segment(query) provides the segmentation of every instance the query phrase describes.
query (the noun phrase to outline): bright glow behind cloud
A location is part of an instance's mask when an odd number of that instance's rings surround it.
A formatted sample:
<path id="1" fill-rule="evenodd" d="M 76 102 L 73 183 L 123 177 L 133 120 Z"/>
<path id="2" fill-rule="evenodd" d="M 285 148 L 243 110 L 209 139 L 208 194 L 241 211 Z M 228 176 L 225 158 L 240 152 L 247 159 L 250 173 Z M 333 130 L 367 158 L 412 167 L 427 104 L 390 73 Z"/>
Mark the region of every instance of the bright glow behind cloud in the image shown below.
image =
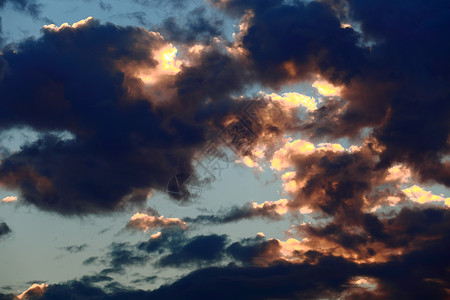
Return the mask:
<path id="1" fill-rule="evenodd" d="M 163 76 L 168 76 L 177 74 L 180 70 L 182 62 L 176 59 L 176 55 L 179 50 L 170 43 L 160 49 L 154 53 L 154 58 L 158 63 L 156 68 L 140 70 L 138 73 L 138 77 L 146 84 L 153 84 L 158 81 L 159 78 Z"/>
<path id="2" fill-rule="evenodd" d="M 312 86 L 316 88 L 320 94 L 324 95 L 325 96 L 339 96 L 342 89 L 341 87 L 337 87 L 333 85 L 327 81 L 323 80 L 318 80 L 314 82 Z"/>
<path id="3" fill-rule="evenodd" d="M 284 93 L 281 95 L 275 94 L 277 93 L 268 94 L 267 97 L 270 97 L 273 101 L 277 101 L 281 103 L 282 105 L 286 107 L 293 108 L 301 106 L 306 108 L 309 111 L 313 111 L 317 109 L 316 100 L 312 97 L 307 96 L 296 92 L 287 92 L 289 93 Z"/>

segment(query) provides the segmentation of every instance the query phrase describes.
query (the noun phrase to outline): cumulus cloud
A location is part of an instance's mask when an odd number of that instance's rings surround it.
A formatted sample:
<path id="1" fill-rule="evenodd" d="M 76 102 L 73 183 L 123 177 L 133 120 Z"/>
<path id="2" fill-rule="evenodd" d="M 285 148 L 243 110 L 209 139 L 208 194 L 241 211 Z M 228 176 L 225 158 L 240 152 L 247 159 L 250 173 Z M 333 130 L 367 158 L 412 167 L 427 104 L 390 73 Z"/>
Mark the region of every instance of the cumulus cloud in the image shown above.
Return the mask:
<path id="1" fill-rule="evenodd" d="M 128 228 L 132 228 L 144 231 L 145 232 L 151 229 L 171 227 L 178 227 L 184 229 L 188 228 L 187 227 L 186 223 L 181 220 L 177 218 L 166 218 L 163 216 L 155 216 L 149 215 L 142 213 L 137 213 L 132 216 L 130 220 L 126 226 Z M 153 238 L 157 238 L 154 235 Z"/>

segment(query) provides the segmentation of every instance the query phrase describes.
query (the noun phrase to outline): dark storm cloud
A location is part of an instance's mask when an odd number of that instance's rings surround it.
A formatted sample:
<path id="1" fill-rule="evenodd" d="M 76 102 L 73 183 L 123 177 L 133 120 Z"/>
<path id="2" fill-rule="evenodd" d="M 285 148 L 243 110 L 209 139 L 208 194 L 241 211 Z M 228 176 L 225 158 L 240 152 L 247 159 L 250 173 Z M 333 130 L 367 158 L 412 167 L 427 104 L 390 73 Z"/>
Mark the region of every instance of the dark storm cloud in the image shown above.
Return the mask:
<path id="1" fill-rule="evenodd" d="M 280 252 L 281 247 L 278 241 L 272 239 L 267 241 L 261 237 L 257 237 L 255 238 L 249 238 L 233 243 L 227 247 L 226 251 L 235 261 L 240 262 L 244 265 L 267 265 L 270 259 L 276 259 L 280 256 Z"/>
<path id="2" fill-rule="evenodd" d="M 228 243 L 228 237 L 225 235 L 218 235 L 214 234 L 208 235 L 201 235 L 192 237 L 188 237 L 184 231 L 173 229 L 163 229 L 160 236 L 156 238 L 152 238 L 145 242 L 138 243 L 135 248 L 150 254 L 162 254 L 156 262 L 156 266 L 161 267 L 176 267 L 180 268 L 192 266 L 198 266 L 207 265 L 216 262 L 220 262 L 224 257 L 225 253 L 225 249 Z"/>
<path id="3" fill-rule="evenodd" d="M 187 235 L 186 237 L 186 232 L 177 228 L 165 228 L 161 230 L 161 235 L 157 238 L 153 239 L 151 238 L 145 242 L 141 242 L 136 245 L 137 249 L 144 251 L 148 253 L 163 253 L 166 249 L 173 250 L 181 248 L 188 240 Z"/>
<path id="4" fill-rule="evenodd" d="M 157 64 L 151 53 L 168 44 L 160 37 L 140 28 L 115 26 L 111 24 L 101 25 L 96 20 L 90 20 L 76 28 L 66 27 L 58 30 L 44 29 L 42 37 L 25 41 L 18 45 L 17 51 L 5 51 L 1 58 L 7 62 L 6 75 L 0 84 L 0 127 L 4 129 L 16 127 L 34 129 L 40 133 L 37 141 L 24 145 L 21 150 L 3 159 L 0 169 L 0 179 L 7 187 L 19 189 L 25 201 L 46 210 L 67 214 L 112 211 L 131 203 L 143 203 L 152 188 L 164 190 L 170 179 L 178 173 L 193 173 L 191 161 L 194 154 L 200 150 L 208 140 L 216 140 L 225 120 L 241 112 L 249 102 L 257 100 L 235 101 L 228 95 L 243 88 L 246 74 L 237 60 L 216 49 L 206 51 L 165 83 L 177 92 L 166 101 L 144 94 L 142 81 L 135 77 L 136 68 L 155 68 Z M 62 138 L 60 133 L 68 134 L 70 138 Z"/>
<path id="5" fill-rule="evenodd" d="M 437 1 L 430 5 L 426 5 L 421 1 L 398 1 L 394 3 L 383 1 L 375 5 L 367 1 L 349 1 L 352 17 L 361 23 L 361 28 L 367 37 L 378 42 L 373 51 L 384 74 L 390 74 L 389 79 L 398 87 L 398 91 L 390 100 L 390 114 L 386 123 L 376 130 L 376 136 L 387 148 L 382 157 L 383 162 L 406 161 L 416 169 L 424 180 L 433 180 L 450 187 L 450 164 L 442 162 L 442 158 L 450 152 L 449 136 L 450 124 L 450 105 L 448 99 L 450 92 L 450 79 L 448 53 L 450 49 L 450 4 L 446 1 Z M 385 12 L 381 20 L 374 19 L 374 14 Z M 418 13 L 423 17 L 417 18 Z"/>
<path id="6" fill-rule="evenodd" d="M 360 72 L 365 62 L 366 50 L 357 46 L 359 36 L 352 28 L 341 28 L 339 20 L 328 6 L 314 1 L 307 4 L 298 1 L 295 5 L 275 5 L 260 11 L 256 9 L 254 17 L 250 19 L 248 30 L 242 38 L 242 45 L 249 50 L 250 57 L 261 81 L 274 85 L 279 85 L 291 79 L 301 80 L 310 78 L 311 73 L 320 73 L 335 83 L 344 83 Z"/>
<path id="7" fill-rule="evenodd" d="M 113 284 L 114 288 L 99 289 L 94 283 L 105 280 L 109 281 L 108 277 L 86 276 L 81 279 L 58 284 L 50 285 L 41 299 L 62 299 L 66 295 L 76 295 L 81 299 L 234 299 L 288 299 L 299 298 L 306 299 L 329 298 L 356 299 L 363 296 L 370 299 L 446 299 L 448 295 L 446 289 L 448 282 L 447 270 L 450 265 L 448 253 L 450 245 L 448 230 L 441 239 L 431 239 L 420 248 L 403 255 L 392 255 L 388 261 L 383 263 L 356 263 L 343 258 L 312 251 L 296 254 L 304 261 L 297 263 L 275 260 L 263 267 L 254 266 L 260 264 L 255 259 L 272 255 L 281 258 L 279 251 L 280 245 L 274 240 L 265 241 L 260 238 L 243 240 L 232 244 L 225 250 L 239 262 L 244 262 L 244 267 L 232 263 L 225 267 L 204 268 L 190 273 L 172 284 L 163 286 L 153 291 L 140 291 L 132 290 Z M 367 278 L 374 281 L 376 286 L 370 290 L 355 286 L 356 278 Z M 410 223 L 419 228 L 416 221 L 428 219 L 438 225 L 440 219 L 431 214 L 425 218 L 414 219 Z"/>
<path id="8" fill-rule="evenodd" d="M 367 291 L 372 297 L 399 299 L 421 299 L 428 297 L 435 299 L 445 299 L 448 295 L 445 289 L 447 280 L 446 270 L 450 265 L 448 254 L 448 234 L 443 241 L 431 241 L 421 249 L 404 256 L 394 257 L 391 262 L 376 264 L 356 264 L 343 259 L 309 252 L 305 255 L 310 257 L 311 264 L 307 262 L 299 264 L 282 263 L 263 268 L 255 267 L 239 267 L 231 266 L 223 268 L 209 268 L 195 271 L 170 286 L 164 286 L 150 294 L 157 299 L 161 299 L 174 297 L 183 299 L 202 298 L 227 299 L 265 299 L 276 298 L 280 299 L 307 298 L 315 299 L 337 297 L 349 288 L 350 279 L 360 276 L 374 277 L 378 283 L 376 293 Z"/>
<path id="9" fill-rule="evenodd" d="M 171 17 L 164 20 L 158 31 L 162 33 L 164 37 L 171 41 L 186 44 L 193 44 L 200 41 L 203 44 L 211 42 L 214 37 L 220 37 L 222 33 L 223 20 L 207 15 L 206 9 L 203 7 L 198 7 L 189 12 L 188 16 L 181 25 L 177 18 Z"/>
<path id="10" fill-rule="evenodd" d="M 113 269 L 118 269 L 123 270 L 123 267 L 133 265 L 136 258 L 142 262 L 152 259 L 156 261 L 154 265 L 158 267 L 169 267 L 182 268 L 195 266 L 200 267 L 222 262 L 231 258 L 237 262 L 245 264 L 253 264 L 253 257 L 262 264 L 278 256 L 276 249 L 280 248 L 276 240 L 265 241 L 262 237 L 247 239 L 232 243 L 227 235 L 222 235 L 212 234 L 189 237 L 186 232 L 178 229 L 163 229 L 159 236 L 150 238 L 148 241 L 138 243 L 135 245 L 112 243 L 110 248 L 114 250 L 109 252 L 104 260 L 109 261 L 108 265 Z"/>
<path id="11" fill-rule="evenodd" d="M 70 299 L 71 297 L 77 299 L 106 299 L 107 293 L 100 288 L 93 285 L 93 283 L 80 280 L 74 280 L 66 282 L 60 284 L 50 285 L 47 289 L 43 296 L 37 299 L 50 299 L 54 300 L 61 299 Z"/>
<path id="12" fill-rule="evenodd" d="M 385 183 L 384 179 L 387 174 L 387 170 L 378 167 L 376 161 L 376 153 L 372 148 L 372 143 L 368 142 L 358 150 L 352 152 L 344 151 L 315 151 L 309 154 L 297 153 L 290 156 L 290 164 L 294 165 L 296 171 L 295 180 L 301 180 L 305 182 L 295 193 L 292 207 L 308 207 L 344 221 L 360 223 L 363 217 L 363 210 L 364 206 L 373 207 L 381 200 L 374 188 Z"/>
<path id="13" fill-rule="evenodd" d="M 423 180 L 433 180 L 448 186 L 450 182 L 450 165 L 442 160 L 450 151 L 448 140 L 450 125 L 450 105 L 448 100 L 450 81 L 447 54 L 450 50 L 450 11 L 448 1 L 435 1 L 432 6 L 419 1 L 351 1 L 293 2 L 289 4 L 254 5 L 253 16 L 248 21 L 248 28 L 240 38 L 240 42 L 249 52 L 249 57 L 261 81 L 276 86 L 295 80 L 307 79 L 316 73 L 334 84 L 344 86 L 341 95 L 347 104 L 342 112 L 334 103 L 327 103 L 315 113 L 314 121 L 305 125 L 304 131 L 314 136 L 326 135 L 334 137 L 353 136 L 366 126 L 374 127 L 374 135 L 385 147 L 380 165 L 386 166 L 395 162 L 406 162 L 416 170 Z M 341 28 L 341 21 L 361 24 L 361 31 L 351 28 Z M 220 6 L 231 9 L 233 1 L 214 1 Z"/>
<path id="14" fill-rule="evenodd" d="M 270 299 L 315 298 L 335 296 L 339 291 L 343 290 L 343 286 L 351 273 L 354 267 L 350 266 L 343 260 L 330 258 L 316 265 L 300 265 L 282 264 L 266 268 L 250 267 L 244 268 L 232 267 L 203 269 L 192 273 L 171 285 L 160 288 L 152 293 L 158 299 L 169 298 L 177 295 L 183 299 L 201 298 L 228 299 Z M 199 282 L 203 282 L 201 287 Z"/>
<path id="15" fill-rule="evenodd" d="M 126 267 L 145 264 L 148 260 L 148 256 L 144 254 L 137 253 L 134 248 L 127 243 L 114 242 L 110 246 L 110 250 L 107 255 L 110 260 L 109 264 L 110 264 L 113 270 L 117 270 L 117 272 L 120 272 Z"/>
<path id="16" fill-rule="evenodd" d="M 117 27 L 112 25 L 103 26 L 92 20 L 89 25 L 79 31 L 69 28 L 58 31 L 45 30 L 39 40 L 28 40 L 19 45 L 19 53 L 7 52 L 2 55 L 8 65 L 8 74 L 0 84 L 2 119 L 0 126 L 6 128 L 21 126 L 31 126 L 43 133 L 37 142 L 27 145 L 19 152 L 4 159 L 0 172 L 3 183 L 20 188 L 26 200 L 42 208 L 67 213 L 76 213 L 99 210 L 112 210 L 127 194 L 131 202 L 142 201 L 146 198 L 146 187 L 140 186 L 145 180 L 137 169 L 133 170 L 136 165 L 129 155 L 144 149 L 126 133 L 127 128 L 134 132 L 135 137 L 149 135 L 158 130 L 158 116 L 151 112 L 151 104 L 147 101 L 136 101 L 122 111 L 121 103 L 127 96 L 122 87 L 124 74 L 113 67 L 116 60 L 127 59 L 149 66 L 156 65 L 148 49 L 160 46 L 160 42 L 138 29 Z M 76 139 L 62 140 L 51 134 L 44 134 L 48 130 L 69 130 L 76 134 Z M 158 173 L 159 167 L 148 158 L 141 162 Z M 126 182 L 132 173 L 137 185 Z M 94 58 L 96 52 L 103 59 Z M 104 51 L 110 46 L 109 55 Z M 139 130 L 137 123 L 143 126 Z M 21 87 L 26 83 L 27 89 Z"/>
<path id="17" fill-rule="evenodd" d="M 213 234 L 211 235 L 205 235 L 197 236 L 193 238 L 179 249 L 174 249 L 172 253 L 166 256 L 163 256 L 159 261 L 159 265 L 163 267 L 170 266 L 174 266 L 179 267 L 192 264 L 195 265 L 200 265 L 203 263 L 210 263 L 216 261 L 218 261 L 223 258 L 223 251 L 227 241 L 227 235 L 219 235 Z"/>
<path id="18" fill-rule="evenodd" d="M 1 222 L 0 225 L 0 239 L 6 236 L 12 232 L 10 228 L 5 222 Z"/>
<path id="19" fill-rule="evenodd" d="M 148 50 L 160 46 L 161 42 L 139 29 L 131 28 L 120 28 L 113 25 L 99 25 L 97 21 L 92 21 L 80 30 L 68 28 L 57 31 L 45 30 L 42 37 L 37 40 L 30 39 L 19 45 L 18 53 L 6 52 L 2 55 L 8 65 L 8 74 L 0 84 L 2 128 L 30 126 L 43 133 L 35 143 L 29 144 L 20 151 L 4 159 L 0 170 L 2 181 L 10 186 L 19 188 L 27 201 L 45 209 L 68 213 L 113 209 L 127 194 L 131 203 L 145 200 L 148 190 L 147 184 L 156 183 L 145 175 L 142 168 L 135 169 L 137 162 L 133 162 L 149 144 L 156 145 L 151 137 L 145 147 L 136 140 L 146 136 L 153 136 L 161 127 L 157 125 L 160 116 L 153 112 L 149 101 L 137 101 L 127 105 L 123 102 L 127 97 L 124 87 L 124 74 L 114 66 L 121 59 L 151 67 L 157 65 Z M 77 136 L 74 140 L 60 140 L 54 135 L 44 133 L 48 130 L 69 130 Z M 162 168 L 148 157 L 138 164 L 159 173 Z M 168 158 L 160 157 L 159 161 L 163 162 Z M 29 85 L 26 89 L 20 88 L 25 84 Z"/>
<path id="20" fill-rule="evenodd" d="M 293 198 L 287 206 L 291 210 L 297 210 L 301 208 L 307 208 L 322 214 L 323 222 L 315 222 L 298 226 L 299 234 L 309 240 L 304 244 L 311 249 L 320 249 L 324 253 L 333 253 L 349 258 L 351 254 L 357 260 L 366 260 L 371 258 L 377 261 L 385 261 L 392 251 L 404 253 L 423 247 L 425 242 L 434 239 L 443 241 L 449 228 L 450 215 L 447 207 L 437 207 L 415 204 L 406 201 L 405 196 L 399 189 L 397 181 L 386 181 L 389 171 L 379 165 L 377 161 L 379 150 L 373 140 L 368 139 L 363 146 L 352 151 L 315 150 L 309 153 L 297 152 L 287 149 L 285 154 L 288 159 L 288 164 L 295 167 L 295 174 L 294 181 L 300 183 L 295 191 L 290 192 Z M 387 197 L 394 197 L 398 203 L 402 202 L 407 206 L 390 215 L 376 209 L 389 203 Z"/>
<path id="21" fill-rule="evenodd" d="M 386 260 L 393 253 L 400 253 L 405 254 L 426 247 L 430 243 L 446 243 L 448 239 L 448 232 L 450 228 L 450 217 L 449 210 L 435 207 L 421 208 L 409 208 L 405 207 L 396 216 L 388 218 L 381 218 L 373 214 L 364 214 L 361 224 L 351 227 L 336 220 L 325 225 L 314 225 L 310 224 L 301 226 L 298 228 L 301 233 L 308 237 L 311 245 L 329 245 L 327 250 L 320 250 L 327 254 L 331 249 L 335 252 L 339 249 L 344 249 L 343 253 L 350 253 L 358 259 L 366 260 L 370 258 L 377 260 Z"/>

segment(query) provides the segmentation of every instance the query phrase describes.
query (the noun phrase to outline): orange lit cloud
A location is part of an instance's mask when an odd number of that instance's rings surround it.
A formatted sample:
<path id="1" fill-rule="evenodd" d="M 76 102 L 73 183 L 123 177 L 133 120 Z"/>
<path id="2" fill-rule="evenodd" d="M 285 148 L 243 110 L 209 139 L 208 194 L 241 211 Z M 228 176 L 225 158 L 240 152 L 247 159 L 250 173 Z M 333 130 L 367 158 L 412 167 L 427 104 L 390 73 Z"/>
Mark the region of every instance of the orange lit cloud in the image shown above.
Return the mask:
<path id="1" fill-rule="evenodd" d="M 21 294 L 16 296 L 16 299 L 20 299 L 18 300 L 24 299 L 28 299 L 31 297 L 40 297 L 43 295 L 48 286 L 46 283 L 38 284 L 34 283 L 36 284 L 31 285 L 28 289 Z"/>
<path id="2" fill-rule="evenodd" d="M 287 172 L 282 175 L 283 185 L 284 190 L 289 193 L 294 193 L 299 189 L 299 185 L 297 181 L 295 180 L 296 176 L 296 172 L 295 171 L 293 172 Z"/>
<path id="3" fill-rule="evenodd" d="M 352 25 L 347 23 L 341 23 L 341 28 L 352 28 Z"/>
<path id="4" fill-rule="evenodd" d="M 126 227 L 141 230 L 145 232 L 151 229 L 171 227 L 179 227 L 183 229 L 187 229 L 186 223 L 181 220 L 177 218 L 166 218 L 163 216 L 156 217 L 156 216 L 149 215 L 142 213 L 135 213 L 131 218 Z"/>
<path id="5" fill-rule="evenodd" d="M 157 239 L 163 234 L 161 232 L 157 232 L 157 233 L 151 235 L 150 238 L 151 239 Z"/>
<path id="6" fill-rule="evenodd" d="M 16 196 L 8 196 L 4 198 L 3 198 L 1 202 L 3 203 L 7 203 L 14 202 L 18 200 L 18 197 Z"/>
<path id="7" fill-rule="evenodd" d="M 316 149 L 315 145 L 305 140 L 298 139 L 291 142 L 287 142 L 284 147 L 276 151 L 273 156 L 271 163 L 272 168 L 279 171 L 289 168 L 291 164 L 293 156 L 302 155 L 308 155 L 313 153 L 317 151 L 325 151 L 340 152 L 346 150 L 339 144 L 324 143 L 318 144 L 318 147 Z"/>
<path id="8" fill-rule="evenodd" d="M 146 69 L 142 69 L 138 71 L 138 77 L 146 84 L 153 84 L 163 77 L 177 74 L 180 70 L 181 65 L 182 61 L 175 59 L 178 51 L 171 43 L 169 43 L 153 53 L 154 57 L 158 64 L 155 68 Z"/>
<path id="9" fill-rule="evenodd" d="M 387 181 L 397 181 L 401 183 L 405 183 L 409 181 L 411 178 L 411 170 L 406 167 L 403 165 L 396 165 L 388 169 L 388 173 L 385 179 Z"/>

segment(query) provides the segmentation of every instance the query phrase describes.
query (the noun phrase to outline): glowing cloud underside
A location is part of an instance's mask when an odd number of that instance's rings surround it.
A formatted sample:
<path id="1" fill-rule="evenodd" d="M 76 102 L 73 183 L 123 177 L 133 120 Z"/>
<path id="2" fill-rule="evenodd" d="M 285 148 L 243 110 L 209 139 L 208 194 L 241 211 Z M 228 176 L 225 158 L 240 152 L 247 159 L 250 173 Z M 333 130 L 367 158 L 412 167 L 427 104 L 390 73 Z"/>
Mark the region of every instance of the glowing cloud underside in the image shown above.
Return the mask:
<path id="1" fill-rule="evenodd" d="M 153 84 L 157 82 L 160 77 L 168 76 L 177 74 L 180 70 L 182 62 L 176 59 L 176 55 L 178 51 L 171 43 L 163 47 L 154 53 L 154 58 L 158 63 L 155 69 L 144 70 L 139 70 L 138 77 L 146 84 Z"/>
<path id="2" fill-rule="evenodd" d="M 328 82 L 324 80 L 318 80 L 314 82 L 312 86 L 317 89 L 319 93 L 325 96 L 340 96 L 340 93 L 342 89 L 341 87 L 337 87 Z"/>

